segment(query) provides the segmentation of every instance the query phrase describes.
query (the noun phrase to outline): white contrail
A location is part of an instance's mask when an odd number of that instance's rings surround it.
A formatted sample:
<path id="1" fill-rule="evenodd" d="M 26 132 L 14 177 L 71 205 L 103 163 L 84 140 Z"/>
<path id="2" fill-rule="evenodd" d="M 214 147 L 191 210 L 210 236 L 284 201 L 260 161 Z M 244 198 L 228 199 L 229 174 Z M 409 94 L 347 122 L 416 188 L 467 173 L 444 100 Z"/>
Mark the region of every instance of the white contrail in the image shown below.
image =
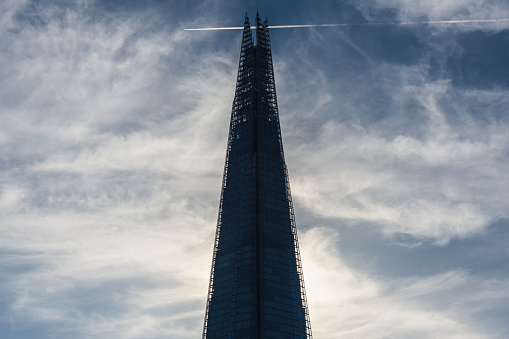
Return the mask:
<path id="1" fill-rule="evenodd" d="M 433 21 L 399 22 L 389 22 L 353 23 L 329 24 L 316 24 L 294 25 L 287 25 L 267 26 L 271 29 L 290 28 L 300 28 L 323 27 L 359 26 L 380 25 L 408 25 L 431 24 L 453 24 L 476 23 L 484 23 L 507 22 L 509 21 L 509 18 L 505 18 L 503 19 L 482 19 L 460 20 L 447 20 Z M 186 28 L 182 30 L 189 31 L 201 31 L 224 30 L 241 30 L 245 27 L 222 27 L 200 28 Z M 250 29 L 256 29 L 256 26 L 251 26 Z"/>

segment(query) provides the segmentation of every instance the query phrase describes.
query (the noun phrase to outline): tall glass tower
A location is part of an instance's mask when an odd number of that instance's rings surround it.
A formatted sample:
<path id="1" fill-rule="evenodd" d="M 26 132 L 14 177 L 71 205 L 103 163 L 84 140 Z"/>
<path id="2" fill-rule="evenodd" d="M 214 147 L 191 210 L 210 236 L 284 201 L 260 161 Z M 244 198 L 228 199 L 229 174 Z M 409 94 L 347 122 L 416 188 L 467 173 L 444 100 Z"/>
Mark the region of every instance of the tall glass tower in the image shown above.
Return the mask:
<path id="1" fill-rule="evenodd" d="M 257 12 L 256 21 L 256 46 L 253 41 L 249 19 L 246 14 L 235 94 L 232 110 L 217 227 L 203 334 L 203 338 L 312 338 L 289 183 L 282 145 L 268 26 L 267 19 L 263 24 Z"/>

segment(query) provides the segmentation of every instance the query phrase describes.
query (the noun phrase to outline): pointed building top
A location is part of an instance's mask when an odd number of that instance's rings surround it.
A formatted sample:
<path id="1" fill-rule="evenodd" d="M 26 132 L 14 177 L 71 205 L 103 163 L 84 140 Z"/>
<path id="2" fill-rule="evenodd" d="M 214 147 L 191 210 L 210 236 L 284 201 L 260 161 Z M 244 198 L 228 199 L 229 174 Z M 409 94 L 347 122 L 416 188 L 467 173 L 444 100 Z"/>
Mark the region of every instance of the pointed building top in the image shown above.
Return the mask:
<path id="1" fill-rule="evenodd" d="M 247 12 L 246 14 L 243 32 L 242 47 L 243 49 L 249 46 L 253 45 L 253 40 L 251 30 L 250 21 L 248 17 Z"/>
<path id="2" fill-rule="evenodd" d="M 311 339 L 312 337 L 291 195 L 280 130 L 273 66 L 267 19 L 263 25 L 257 12 L 256 19 L 256 46 L 253 45 L 248 18 L 244 28 L 235 95 L 232 108 L 223 180 L 205 317 L 202 339 L 237 338 L 286 338 Z"/>
<path id="3" fill-rule="evenodd" d="M 262 24 L 260 16 L 257 10 L 256 19 L 256 23 L 257 29 L 262 27 Z"/>

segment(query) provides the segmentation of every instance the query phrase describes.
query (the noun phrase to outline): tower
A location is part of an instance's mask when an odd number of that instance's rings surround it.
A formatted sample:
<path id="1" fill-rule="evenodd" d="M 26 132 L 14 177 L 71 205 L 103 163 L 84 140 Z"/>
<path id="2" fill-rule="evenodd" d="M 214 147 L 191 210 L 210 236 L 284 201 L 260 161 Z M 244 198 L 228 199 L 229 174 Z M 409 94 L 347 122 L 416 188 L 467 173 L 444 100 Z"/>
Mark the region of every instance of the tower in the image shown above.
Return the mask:
<path id="1" fill-rule="evenodd" d="M 263 24 L 257 12 L 256 21 L 256 46 L 253 41 L 249 19 L 246 14 L 243 35 L 235 95 L 232 109 L 220 204 L 203 334 L 203 338 L 312 338 L 311 331 L 287 170 L 284 157 L 279 120 L 268 25 L 267 19 Z"/>

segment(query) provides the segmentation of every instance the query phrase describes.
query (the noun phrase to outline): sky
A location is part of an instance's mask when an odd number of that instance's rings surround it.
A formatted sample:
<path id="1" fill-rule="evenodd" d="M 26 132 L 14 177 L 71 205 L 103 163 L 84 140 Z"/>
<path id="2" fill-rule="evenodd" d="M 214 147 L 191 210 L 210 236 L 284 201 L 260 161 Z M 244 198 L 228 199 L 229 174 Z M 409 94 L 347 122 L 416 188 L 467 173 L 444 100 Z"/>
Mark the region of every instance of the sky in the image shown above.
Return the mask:
<path id="1" fill-rule="evenodd" d="M 509 21 L 463 24 L 363 25 L 372 22 L 508 19 L 509 3 L 503 0 L 412 0 L 230 1 L 223 0 L 157 1 L 52 1 L 0 0 L 0 338 L 38 338 L 199 338 L 202 330 L 229 123 L 241 42 L 241 31 L 186 31 L 182 28 L 242 26 L 246 11 L 253 21 L 257 10 L 273 25 L 352 23 L 361 25 L 270 30 L 282 132 L 294 203 L 312 329 L 315 338 L 509 338 L 509 108 Z"/>

